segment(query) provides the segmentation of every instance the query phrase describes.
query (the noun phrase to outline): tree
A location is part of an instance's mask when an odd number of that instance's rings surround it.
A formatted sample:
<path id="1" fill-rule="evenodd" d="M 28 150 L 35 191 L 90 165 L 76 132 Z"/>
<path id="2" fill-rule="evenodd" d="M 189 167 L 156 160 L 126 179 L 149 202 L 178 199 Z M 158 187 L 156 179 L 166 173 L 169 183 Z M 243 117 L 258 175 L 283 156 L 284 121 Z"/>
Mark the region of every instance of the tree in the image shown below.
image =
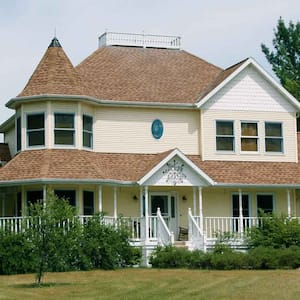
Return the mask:
<path id="1" fill-rule="evenodd" d="M 274 29 L 274 37 L 272 41 L 273 47 L 274 45 L 274 49 L 272 52 L 265 44 L 261 44 L 261 48 L 267 59 L 272 66 L 273 70 L 280 80 L 281 84 L 296 98 L 300 101 L 300 24 L 298 21 L 295 25 L 291 20 L 287 27 L 284 21 L 280 16 L 276 29 Z"/>
<path id="2" fill-rule="evenodd" d="M 28 239 L 32 242 L 34 258 L 34 267 L 36 270 L 36 281 L 39 286 L 45 271 L 62 271 L 69 270 L 69 265 L 73 263 L 68 261 L 69 257 L 74 257 L 70 253 L 74 247 L 77 247 L 80 236 L 80 227 L 75 208 L 69 205 L 67 201 L 63 199 L 59 199 L 53 194 L 47 194 L 45 207 L 41 201 L 29 206 L 30 217 L 30 226 L 27 231 Z"/>

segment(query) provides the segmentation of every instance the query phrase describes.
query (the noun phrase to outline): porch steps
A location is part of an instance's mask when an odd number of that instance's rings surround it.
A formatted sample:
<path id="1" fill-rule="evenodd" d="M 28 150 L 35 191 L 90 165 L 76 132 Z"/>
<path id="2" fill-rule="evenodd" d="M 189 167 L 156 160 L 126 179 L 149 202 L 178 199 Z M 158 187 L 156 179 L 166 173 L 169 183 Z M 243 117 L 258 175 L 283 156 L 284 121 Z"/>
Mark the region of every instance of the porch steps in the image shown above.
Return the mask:
<path id="1" fill-rule="evenodd" d="M 186 245 L 186 241 L 174 241 L 174 246 L 177 248 L 188 249 L 188 246 Z"/>

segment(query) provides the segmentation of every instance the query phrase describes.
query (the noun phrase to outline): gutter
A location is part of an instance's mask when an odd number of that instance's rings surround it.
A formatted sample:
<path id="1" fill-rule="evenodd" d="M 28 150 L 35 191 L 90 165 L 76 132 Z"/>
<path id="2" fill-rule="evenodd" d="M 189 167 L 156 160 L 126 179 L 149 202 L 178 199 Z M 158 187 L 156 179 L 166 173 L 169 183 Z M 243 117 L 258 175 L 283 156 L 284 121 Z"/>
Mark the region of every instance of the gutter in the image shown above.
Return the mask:
<path id="1" fill-rule="evenodd" d="M 44 101 L 49 100 L 54 100 L 77 101 L 82 101 L 91 103 L 99 105 L 116 106 L 121 107 L 140 107 L 165 108 L 188 109 L 196 109 L 196 104 L 182 103 L 176 103 L 154 102 L 127 101 L 100 99 L 88 96 L 74 95 L 68 95 L 46 94 L 43 95 L 39 95 L 20 97 L 13 98 L 6 103 L 6 107 L 13 109 L 16 107 L 16 103 L 31 102 L 39 101 L 44 100 Z"/>

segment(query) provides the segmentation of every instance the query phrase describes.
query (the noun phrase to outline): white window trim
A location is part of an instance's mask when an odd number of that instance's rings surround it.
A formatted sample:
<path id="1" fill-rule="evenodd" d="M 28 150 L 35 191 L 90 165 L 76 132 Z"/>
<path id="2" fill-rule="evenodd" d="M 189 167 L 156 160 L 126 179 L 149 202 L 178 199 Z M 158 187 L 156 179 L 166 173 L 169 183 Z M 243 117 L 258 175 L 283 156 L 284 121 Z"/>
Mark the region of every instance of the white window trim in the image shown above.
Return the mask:
<path id="1" fill-rule="evenodd" d="M 83 113 L 82 116 L 82 147 L 86 150 L 93 150 L 94 148 L 94 117 L 91 115 Z M 88 131 L 84 129 L 83 122 L 84 116 L 92 118 L 92 131 Z M 84 146 L 84 133 L 90 133 L 92 137 L 91 142 L 91 147 Z"/>
<path id="2" fill-rule="evenodd" d="M 55 148 L 76 148 L 77 135 L 76 126 L 76 114 L 73 112 L 64 112 L 58 111 L 60 112 L 53 112 L 53 143 Z M 70 144 L 56 144 L 55 141 L 55 132 L 56 130 L 61 131 L 72 131 L 73 133 L 74 140 L 72 145 Z M 73 117 L 74 127 L 72 128 L 56 128 L 55 125 L 55 115 L 72 115 Z"/>
<path id="3" fill-rule="evenodd" d="M 255 121 L 241 120 L 240 123 L 240 150 L 241 154 L 259 154 L 260 152 L 260 134 L 259 125 L 259 121 Z M 242 133 L 242 123 L 249 123 L 256 124 L 257 126 L 257 135 L 255 136 L 243 136 Z M 257 141 L 257 150 L 255 151 L 246 151 L 242 150 L 242 140 L 243 138 L 254 139 L 258 140 Z"/>
<path id="4" fill-rule="evenodd" d="M 235 120 L 228 119 L 230 120 L 222 119 L 218 119 L 216 120 L 215 121 L 215 150 L 217 154 L 235 154 L 236 152 L 236 138 L 235 133 L 236 135 L 235 124 Z M 217 123 L 219 122 L 232 122 L 233 128 L 233 135 L 217 135 Z M 217 147 L 217 138 L 220 137 L 232 137 L 233 139 L 233 150 L 218 150 Z"/>
<path id="5" fill-rule="evenodd" d="M 45 149 L 46 139 L 46 121 L 45 112 L 26 112 L 25 116 L 26 128 L 25 127 L 26 133 L 26 149 Z M 31 146 L 29 145 L 28 132 L 37 132 L 42 130 L 40 129 L 38 129 L 28 130 L 28 116 L 32 116 L 34 115 L 44 115 L 44 145 L 37 145 Z M 22 147 L 22 118 L 21 120 L 21 149 Z M 19 152 L 22 150 L 18 151 Z"/>
<path id="6" fill-rule="evenodd" d="M 284 150 L 284 129 L 283 122 L 275 121 L 264 121 L 264 153 L 267 155 L 281 155 L 285 153 Z M 266 135 L 266 123 L 273 124 L 280 124 L 281 126 L 281 133 L 282 133 L 281 137 L 267 136 Z M 269 139 L 267 138 L 274 139 L 279 139 L 282 141 L 281 146 L 281 151 L 266 151 L 266 139 Z"/>

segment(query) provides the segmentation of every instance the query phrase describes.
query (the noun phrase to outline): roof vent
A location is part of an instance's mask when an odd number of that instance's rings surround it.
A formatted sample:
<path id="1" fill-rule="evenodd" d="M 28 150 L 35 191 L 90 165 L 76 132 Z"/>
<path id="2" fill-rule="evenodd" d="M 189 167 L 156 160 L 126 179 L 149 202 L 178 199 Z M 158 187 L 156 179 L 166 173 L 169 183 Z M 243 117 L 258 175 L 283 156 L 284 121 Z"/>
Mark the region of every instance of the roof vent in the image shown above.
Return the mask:
<path id="1" fill-rule="evenodd" d="M 99 37 L 99 48 L 105 46 L 128 46 L 132 47 L 151 48 L 174 49 L 180 50 L 180 44 L 181 38 L 177 36 L 168 36 L 156 35 L 142 34 L 122 33 L 110 32 L 106 32 Z"/>

